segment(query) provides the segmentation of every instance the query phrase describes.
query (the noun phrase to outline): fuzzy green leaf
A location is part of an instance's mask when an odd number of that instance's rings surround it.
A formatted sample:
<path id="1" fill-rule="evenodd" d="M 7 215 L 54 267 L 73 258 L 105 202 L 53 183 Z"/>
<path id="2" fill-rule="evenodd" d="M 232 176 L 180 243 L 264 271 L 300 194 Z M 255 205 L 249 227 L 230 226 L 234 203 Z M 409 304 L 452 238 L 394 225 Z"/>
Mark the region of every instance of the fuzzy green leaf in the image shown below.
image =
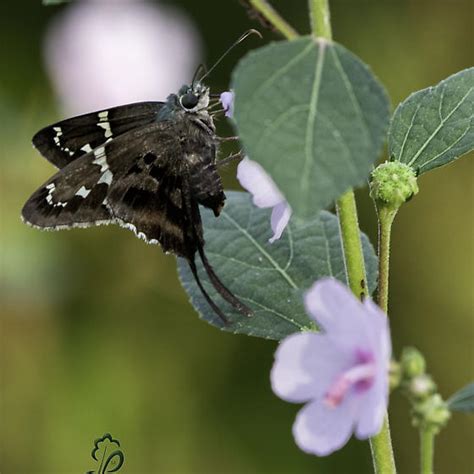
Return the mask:
<path id="1" fill-rule="evenodd" d="M 290 204 L 295 214 L 301 217 L 311 216 L 331 203 L 350 188 L 364 184 L 372 167 L 379 155 L 385 138 L 389 120 L 389 104 L 384 90 L 365 64 L 342 46 L 319 39 L 306 37 L 295 40 L 274 43 L 253 51 L 241 60 L 233 74 L 232 88 L 235 92 L 235 120 L 239 135 L 248 156 L 261 164 L 272 177 Z"/>
<path id="2" fill-rule="evenodd" d="M 474 412 L 474 383 L 471 383 L 460 390 L 450 397 L 450 398 L 447 402 L 448 406 L 451 411 Z"/>
<path id="3" fill-rule="evenodd" d="M 303 308 L 302 295 L 316 280 L 326 276 L 332 276 L 346 282 L 345 270 L 337 217 L 328 212 L 322 211 L 315 217 L 305 220 L 292 218 L 281 239 L 271 244 L 267 241 L 272 233 L 270 227 L 270 210 L 254 207 L 248 194 L 237 192 L 227 192 L 227 203 L 220 217 L 216 219 L 210 211 L 203 209 L 202 214 L 206 240 L 205 251 L 216 272 L 228 288 L 242 301 L 254 310 L 253 317 L 246 317 L 237 312 L 220 298 L 205 276 L 202 265 L 198 265 L 198 270 L 209 293 L 224 311 L 231 323 L 226 327 L 209 307 L 199 290 L 185 260 L 179 260 L 179 272 L 181 281 L 200 317 L 223 330 L 277 340 L 295 332 L 315 328 Z M 374 290 L 376 284 L 377 260 L 373 249 L 366 236 L 362 235 L 370 290 Z"/>
<path id="4" fill-rule="evenodd" d="M 442 81 L 437 85 L 414 93 L 398 106 L 394 114 L 389 133 L 389 152 L 392 160 L 400 161 L 409 165 L 421 174 L 438 167 L 448 164 L 474 148 L 474 67 L 453 75 Z"/>

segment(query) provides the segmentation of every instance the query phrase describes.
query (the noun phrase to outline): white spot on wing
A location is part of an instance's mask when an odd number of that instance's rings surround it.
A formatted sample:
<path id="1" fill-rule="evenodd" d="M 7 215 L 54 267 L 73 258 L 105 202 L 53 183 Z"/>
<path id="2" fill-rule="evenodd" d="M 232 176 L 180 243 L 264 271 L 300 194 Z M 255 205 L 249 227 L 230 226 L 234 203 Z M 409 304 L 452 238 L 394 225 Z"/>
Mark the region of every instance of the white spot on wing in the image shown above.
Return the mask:
<path id="1" fill-rule="evenodd" d="M 75 195 L 78 196 L 85 198 L 88 196 L 91 191 L 91 189 L 88 189 L 84 186 L 82 186 L 76 193 Z"/>
<path id="2" fill-rule="evenodd" d="M 48 188 L 48 193 L 46 197 L 46 200 L 49 205 L 54 205 L 53 202 L 52 195 L 55 189 L 55 185 L 54 182 L 49 184 L 46 187 L 47 190 Z"/>
<path id="3" fill-rule="evenodd" d="M 91 152 L 92 150 L 92 146 L 91 148 L 90 144 L 87 144 L 83 146 L 82 145 L 81 150 L 87 153 Z"/>
<path id="4" fill-rule="evenodd" d="M 65 207 L 67 204 L 67 202 L 59 202 L 61 201 L 55 202 L 53 200 L 53 194 L 56 188 L 54 183 L 49 183 L 44 189 L 48 189 L 48 193 L 46 197 L 46 202 L 50 205 L 54 207 Z"/>
<path id="5" fill-rule="evenodd" d="M 102 128 L 103 128 L 105 132 L 104 133 L 105 138 L 109 138 L 112 137 L 112 133 L 111 128 L 109 122 L 104 122 L 102 123 L 98 123 L 97 125 Z"/>
<path id="6" fill-rule="evenodd" d="M 93 162 L 93 164 L 98 164 L 101 168 L 100 172 L 104 172 L 108 169 L 108 165 L 106 159 L 105 148 L 104 146 L 96 148 L 93 153 L 96 158 Z"/>
<path id="7" fill-rule="evenodd" d="M 113 175 L 111 171 L 107 168 L 103 173 L 100 178 L 97 184 L 105 183 L 108 185 L 110 185 L 112 181 L 113 177 Z"/>

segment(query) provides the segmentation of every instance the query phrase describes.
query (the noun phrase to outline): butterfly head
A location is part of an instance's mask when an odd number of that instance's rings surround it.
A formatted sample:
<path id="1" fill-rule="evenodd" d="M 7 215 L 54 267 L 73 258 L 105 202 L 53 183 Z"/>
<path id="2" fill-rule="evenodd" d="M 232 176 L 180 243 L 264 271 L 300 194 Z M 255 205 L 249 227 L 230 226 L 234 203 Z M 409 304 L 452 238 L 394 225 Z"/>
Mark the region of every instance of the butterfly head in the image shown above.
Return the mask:
<path id="1" fill-rule="evenodd" d="M 207 108 L 209 104 L 209 88 L 199 82 L 195 82 L 190 86 L 185 85 L 181 88 L 178 93 L 178 100 L 179 104 L 184 111 L 194 113 L 201 111 Z"/>

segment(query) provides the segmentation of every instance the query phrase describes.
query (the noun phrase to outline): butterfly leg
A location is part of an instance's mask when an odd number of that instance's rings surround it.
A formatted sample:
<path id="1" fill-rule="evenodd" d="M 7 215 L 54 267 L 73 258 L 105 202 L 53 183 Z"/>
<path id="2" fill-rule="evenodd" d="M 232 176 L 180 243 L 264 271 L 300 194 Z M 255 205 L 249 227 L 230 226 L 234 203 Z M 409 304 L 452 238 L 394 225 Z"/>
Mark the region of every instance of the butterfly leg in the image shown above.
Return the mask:
<path id="1" fill-rule="evenodd" d="M 223 322 L 223 323 L 227 325 L 229 323 L 228 320 L 220 309 L 211 298 L 204 288 L 202 284 L 198 275 L 196 265 L 193 258 L 188 260 L 191 271 L 200 290 L 206 300 L 213 310 L 217 315 Z"/>
<path id="2" fill-rule="evenodd" d="M 240 138 L 237 136 L 230 136 L 226 137 L 218 137 L 218 140 L 221 142 L 235 141 L 239 141 Z"/>
<path id="3" fill-rule="evenodd" d="M 183 205 L 189 221 L 194 240 L 202 262 L 210 280 L 217 292 L 229 303 L 237 310 L 245 316 L 250 316 L 253 314 L 252 310 L 242 303 L 221 281 L 215 273 L 204 252 L 202 237 L 199 236 L 199 233 L 195 223 L 200 222 L 199 209 L 197 202 L 193 202 L 191 199 L 189 184 L 186 179 L 183 182 Z M 210 306 L 214 309 L 215 304 L 214 303 Z"/>
<path id="4" fill-rule="evenodd" d="M 205 269 L 213 285 L 223 298 L 227 301 L 236 309 L 241 313 L 246 316 L 252 316 L 253 312 L 250 308 L 241 302 L 221 281 L 217 276 L 214 271 L 207 258 L 201 245 L 199 245 L 198 250 Z"/>
<path id="5" fill-rule="evenodd" d="M 244 154 L 243 151 L 238 151 L 240 152 L 234 153 L 220 160 L 215 164 L 220 167 L 225 166 L 234 161 L 244 158 Z"/>

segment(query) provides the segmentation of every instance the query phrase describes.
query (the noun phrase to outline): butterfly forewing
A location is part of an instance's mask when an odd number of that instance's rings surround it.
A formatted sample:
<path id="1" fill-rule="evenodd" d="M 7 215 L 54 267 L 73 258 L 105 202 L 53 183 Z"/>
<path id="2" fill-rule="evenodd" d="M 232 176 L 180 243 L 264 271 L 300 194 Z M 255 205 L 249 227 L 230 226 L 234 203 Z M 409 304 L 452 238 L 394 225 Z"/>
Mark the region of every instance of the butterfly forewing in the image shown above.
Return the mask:
<path id="1" fill-rule="evenodd" d="M 87 114 L 64 120 L 40 130 L 33 138 L 33 144 L 45 158 L 58 168 L 62 168 L 71 162 L 111 140 L 129 131 L 143 127 L 156 121 L 159 112 L 163 105 L 163 102 L 142 102 L 112 108 Z"/>

